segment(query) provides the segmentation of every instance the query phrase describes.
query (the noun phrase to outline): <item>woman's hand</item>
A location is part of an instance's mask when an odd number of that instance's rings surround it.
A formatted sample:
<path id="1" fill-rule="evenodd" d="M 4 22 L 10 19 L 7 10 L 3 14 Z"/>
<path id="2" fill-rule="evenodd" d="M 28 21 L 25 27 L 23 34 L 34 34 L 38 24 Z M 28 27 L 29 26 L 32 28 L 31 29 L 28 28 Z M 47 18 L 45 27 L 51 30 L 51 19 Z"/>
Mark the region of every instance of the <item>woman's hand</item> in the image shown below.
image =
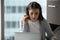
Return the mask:
<path id="1" fill-rule="evenodd" d="M 56 36 L 54 36 L 53 35 L 52 40 L 56 40 Z"/>
<path id="2" fill-rule="evenodd" d="M 24 15 L 23 19 L 23 23 L 26 24 L 28 20 L 27 20 L 29 16 L 28 15 Z"/>

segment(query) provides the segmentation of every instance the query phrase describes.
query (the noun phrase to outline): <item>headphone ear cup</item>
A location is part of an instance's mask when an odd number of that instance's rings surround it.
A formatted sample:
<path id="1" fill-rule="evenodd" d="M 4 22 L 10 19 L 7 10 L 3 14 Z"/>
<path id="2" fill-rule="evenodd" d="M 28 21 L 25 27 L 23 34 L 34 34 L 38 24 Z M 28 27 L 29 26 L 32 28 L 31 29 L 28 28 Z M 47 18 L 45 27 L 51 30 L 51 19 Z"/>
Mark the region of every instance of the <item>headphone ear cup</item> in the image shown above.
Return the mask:
<path id="1" fill-rule="evenodd" d="M 26 14 L 29 15 L 28 9 L 28 5 L 26 8 Z"/>
<path id="2" fill-rule="evenodd" d="M 28 15 L 29 16 L 28 5 L 26 8 L 26 15 Z M 27 18 L 30 19 L 30 17 Z"/>

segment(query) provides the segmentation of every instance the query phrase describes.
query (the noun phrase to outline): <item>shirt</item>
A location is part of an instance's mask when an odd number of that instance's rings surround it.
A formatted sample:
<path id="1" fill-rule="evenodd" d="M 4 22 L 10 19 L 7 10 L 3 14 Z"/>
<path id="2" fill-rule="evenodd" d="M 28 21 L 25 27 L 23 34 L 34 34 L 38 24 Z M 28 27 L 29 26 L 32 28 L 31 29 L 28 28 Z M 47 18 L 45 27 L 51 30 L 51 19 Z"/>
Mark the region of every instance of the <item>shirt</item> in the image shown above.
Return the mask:
<path id="1" fill-rule="evenodd" d="M 30 28 L 30 32 L 40 32 L 40 26 L 39 21 L 32 22 L 31 20 L 28 20 L 29 28 Z"/>

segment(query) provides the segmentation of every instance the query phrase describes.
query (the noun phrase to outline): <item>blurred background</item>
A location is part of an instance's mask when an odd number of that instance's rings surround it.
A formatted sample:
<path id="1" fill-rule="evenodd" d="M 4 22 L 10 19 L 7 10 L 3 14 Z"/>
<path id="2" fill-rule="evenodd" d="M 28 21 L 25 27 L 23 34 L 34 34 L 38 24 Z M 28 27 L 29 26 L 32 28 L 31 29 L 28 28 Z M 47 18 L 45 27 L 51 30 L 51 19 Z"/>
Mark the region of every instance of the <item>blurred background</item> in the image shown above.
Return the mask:
<path id="1" fill-rule="evenodd" d="M 58 40 L 60 40 L 60 0 L 4 0 L 4 26 L 2 29 L 4 32 L 4 40 L 14 40 L 15 36 L 15 32 L 20 32 L 20 21 L 21 21 L 24 14 L 25 14 L 26 10 L 25 10 L 27 6 L 30 2 L 35 1 L 39 3 L 41 5 L 42 9 L 42 14 L 44 18 L 48 21 L 51 27 L 53 32 L 57 35 Z M 3 7 L 2 6 L 2 8 L 3 8 Z M 2 10 L 2 12 L 3 12 L 3 11 Z M 4 31 L 3 29 L 4 28 Z M 3 33 L 3 32 L 2 31 L 2 33 Z"/>
<path id="2" fill-rule="evenodd" d="M 47 5 L 47 0 L 4 0 L 4 40 L 14 40 L 15 32 L 20 32 L 20 22 L 22 19 L 23 15 L 24 15 L 26 10 L 25 10 L 27 5 L 31 2 L 34 1 L 38 2 L 41 6 L 42 8 L 43 17 L 46 19 L 47 19 L 47 12 L 46 11 L 47 7 L 46 9 Z"/>

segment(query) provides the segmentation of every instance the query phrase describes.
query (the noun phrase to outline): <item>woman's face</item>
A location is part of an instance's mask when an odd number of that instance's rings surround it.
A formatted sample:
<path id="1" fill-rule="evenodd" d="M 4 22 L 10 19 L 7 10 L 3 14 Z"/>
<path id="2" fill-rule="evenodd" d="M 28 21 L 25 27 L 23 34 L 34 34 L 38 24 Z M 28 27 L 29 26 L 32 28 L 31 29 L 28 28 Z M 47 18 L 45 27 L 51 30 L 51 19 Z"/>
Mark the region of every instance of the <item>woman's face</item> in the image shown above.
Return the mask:
<path id="1" fill-rule="evenodd" d="M 30 9 L 29 12 L 30 19 L 33 21 L 37 21 L 39 16 L 39 9 L 37 8 L 33 8 L 35 9 Z"/>

